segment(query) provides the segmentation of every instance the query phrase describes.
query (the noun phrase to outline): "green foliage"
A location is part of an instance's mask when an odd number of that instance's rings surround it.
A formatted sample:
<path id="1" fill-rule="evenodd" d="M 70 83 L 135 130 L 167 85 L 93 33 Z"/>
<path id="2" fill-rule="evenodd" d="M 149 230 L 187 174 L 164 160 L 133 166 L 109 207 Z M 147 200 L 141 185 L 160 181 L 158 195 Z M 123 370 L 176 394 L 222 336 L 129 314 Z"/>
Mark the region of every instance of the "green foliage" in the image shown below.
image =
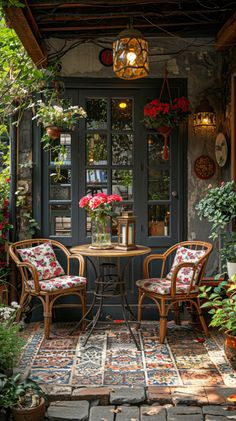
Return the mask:
<path id="1" fill-rule="evenodd" d="M 7 376 L 3 374 L 0 374 L 0 407 L 7 409 L 8 408 L 20 407 L 20 408 L 36 406 L 39 404 L 39 399 L 34 399 L 44 395 L 43 391 L 38 384 L 34 381 L 30 379 L 21 380 L 21 375 L 19 374 L 12 376 Z"/>
<path id="2" fill-rule="evenodd" d="M 205 300 L 201 307 L 204 308 L 209 308 L 209 313 L 211 316 L 211 321 L 209 325 L 213 327 L 219 327 L 219 330 L 228 331 L 231 335 L 236 336 L 236 275 L 233 275 L 231 279 L 227 282 L 225 281 L 221 282 L 216 288 L 203 286 L 199 288 L 201 292 L 199 295 L 200 298 Z"/>
<path id="3" fill-rule="evenodd" d="M 8 369 L 12 369 L 20 355 L 25 342 L 19 335 L 20 325 L 15 323 L 15 319 L 16 313 L 19 307 L 17 303 L 12 302 L 11 306 L 7 306 L 3 304 L 0 305 L 0 372 Z"/>
<path id="4" fill-rule="evenodd" d="M 214 240 L 218 238 L 219 234 L 223 232 L 233 217 L 236 216 L 236 187 L 234 181 L 224 183 L 223 181 L 219 187 L 213 187 L 209 184 L 206 196 L 202 199 L 200 201 L 196 207 L 197 212 L 200 217 L 200 219 L 205 218 L 212 224 L 211 229 L 211 234 L 210 238 Z"/>
<path id="5" fill-rule="evenodd" d="M 9 148 L 6 142 L 0 139 L 0 202 L 0 282 L 3 283 L 5 282 L 9 271 L 6 247 L 8 236 L 9 229 L 13 228 L 9 222 L 9 202 L 10 180 L 9 153 Z"/>

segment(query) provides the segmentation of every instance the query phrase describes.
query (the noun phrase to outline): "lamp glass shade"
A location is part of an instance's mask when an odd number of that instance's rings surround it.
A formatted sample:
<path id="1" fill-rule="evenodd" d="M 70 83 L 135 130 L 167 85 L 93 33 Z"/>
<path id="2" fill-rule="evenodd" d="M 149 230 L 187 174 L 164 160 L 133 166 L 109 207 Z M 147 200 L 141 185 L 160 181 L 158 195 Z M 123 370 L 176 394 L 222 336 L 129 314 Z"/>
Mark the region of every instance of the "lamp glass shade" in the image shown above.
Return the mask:
<path id="1" fill-rule="evenodd" d="M 194 128 L 202 127 L 206 127 L 215 128 L 216 126 L 216 116 L 215 112 L 213 108 L 209 103 L 209 102 L 206 98 L 201 101 L 200 105 L 196 108 L 194 115 Z"/>
<path id="2" fill-rule="evenodd" d="M 144 39 L 139 31 L 132 29 L 128 29 L 120 33 L 117 40 L 113 42 L 113 69 L 117 76 L 122 79 L 131 80 L 141 78 L 148 76 L 149 72 L 148 44 L 148 42 Z"/>

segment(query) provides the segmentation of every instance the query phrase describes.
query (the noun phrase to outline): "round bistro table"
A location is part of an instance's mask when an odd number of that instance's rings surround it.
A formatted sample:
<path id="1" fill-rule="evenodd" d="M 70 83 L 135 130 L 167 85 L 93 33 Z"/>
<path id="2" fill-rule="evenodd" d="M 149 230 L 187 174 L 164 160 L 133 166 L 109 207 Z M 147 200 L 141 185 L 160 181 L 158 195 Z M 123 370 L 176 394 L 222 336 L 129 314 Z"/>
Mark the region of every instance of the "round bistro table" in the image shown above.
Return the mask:
<path id="1" fill-rule="evenodd" d="M 133 321 L 136 319 L 131 309 L 127 299 L 127 291 L 124 276 L 128 266 L 134 257 L 147 254 L 151 252 L 150 248 L 145 246 L 137 245 L 135 249 L 131 250 L 122 250 L 115 248 L 116 244 L 113 244 L 113 248 L 109 249 L 92 249 L 89 244 L 71 247 L 70 252 L 73 254 L 79 254 L 87 258 L 92 266 L 96 274 L 94 294 L 92 302 L 88 310 L 79 323 L 80 325 L 89 316 L 97 305 L 97 310 L 92 320 L 90 320 L 86 328 L 88 330 L 88 334 L 84 343 L 83 346 L 85 346 L 102 314 L 103 304 L 105 298 L 112 297 L 119 297 L 124 322 L 128 328 L 132 338 L 138 349 L 140 350 L 140 346 L 131 328 L 129 319 L 127 316 L 127 310 Z M 112 263 L 110 259 L 121 259 L 126 257 L 127 261 L 122 267 L 116 263 Z"/>

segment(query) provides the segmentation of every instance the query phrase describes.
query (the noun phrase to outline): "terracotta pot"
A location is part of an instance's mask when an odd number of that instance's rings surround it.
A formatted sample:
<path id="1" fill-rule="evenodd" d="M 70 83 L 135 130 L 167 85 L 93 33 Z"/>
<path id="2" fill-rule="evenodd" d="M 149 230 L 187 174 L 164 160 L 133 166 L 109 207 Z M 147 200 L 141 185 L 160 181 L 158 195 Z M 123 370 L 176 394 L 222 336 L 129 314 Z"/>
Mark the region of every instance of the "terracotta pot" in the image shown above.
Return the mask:
<path id="1" fill-rule="evenodd" d="M 14 421 L 44 421 L 45 417 L 45 401 L 42 397 L 38 406 L 30 408 L 21 408 L 23 409 L 18 408 L 14 408 L 12 409 L 12 413 Z"/>
<path id="2" fill-rule="evenodd" d="M 165 136 L 169 136 L 173 128 L 168 126 L 161 126 L 157 128 L 157 132 L 162 135 Z"/>
<path id="3" fill-rule="evenodd" d="M 49 126 L 47 127 L 46 128 L 46 132 L 48 136 L 52 139 L 56 139 L 60 137 L 61 132 L 61 128 L 60 128 L 56 126 Z"/>
<path id="4" fill-rule="evenodd" d="M 229 333 L 231 332 L 225 332 L 226 336 L 225 344 L 224 345 L 224 349 L 225 353 L 231 364 L 234 369 L 236 369 L 236 336 L 233 336 Z"/>

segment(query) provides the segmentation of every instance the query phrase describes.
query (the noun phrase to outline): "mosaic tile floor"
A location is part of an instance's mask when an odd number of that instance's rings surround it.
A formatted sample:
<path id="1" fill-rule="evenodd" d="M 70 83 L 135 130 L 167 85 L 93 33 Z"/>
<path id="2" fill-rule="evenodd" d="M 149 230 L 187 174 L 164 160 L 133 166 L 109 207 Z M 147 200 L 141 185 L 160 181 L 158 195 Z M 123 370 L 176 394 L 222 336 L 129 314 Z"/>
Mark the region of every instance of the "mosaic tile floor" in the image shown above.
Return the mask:
<path id="1" fill-rule="evenodd" d="M 205 338 L 201 332 L 186 323 L 181 326 L 175 326 L 173 322 L 168 323 L 168 341 L 164 344 L 160 344 L 158 338 L 158 322 L 144 322 L 141 331 L 134 331 L 141 344 L 141 351 L 137 350 L 125 325 L 121 324 L 102 324 L 91 337 L 85 347 L 82 346 L 86 335 L 76 331 L 69 337 L 68 332 L 72 330 L 73 324 L 53 324 L 51 340 L 44 340 L 42 326 L 38 323 L 28 325 L 23 335 L 27 338 L 27 344 L 19 364 L 21 368 L 29 367 L 31 371 L 31 378 L 41 383 L 59 384 L 76 386 L 101 385 L 110 385 L 115 386 L 130 385 L 185 386 L 190 385 L 213 386 L 224 385 L 236 388 L 236 372 L 232 368 L 225 356 L 223 350 L 223 336 L 217 332 L 211 332 L 210 338 Z"/>

